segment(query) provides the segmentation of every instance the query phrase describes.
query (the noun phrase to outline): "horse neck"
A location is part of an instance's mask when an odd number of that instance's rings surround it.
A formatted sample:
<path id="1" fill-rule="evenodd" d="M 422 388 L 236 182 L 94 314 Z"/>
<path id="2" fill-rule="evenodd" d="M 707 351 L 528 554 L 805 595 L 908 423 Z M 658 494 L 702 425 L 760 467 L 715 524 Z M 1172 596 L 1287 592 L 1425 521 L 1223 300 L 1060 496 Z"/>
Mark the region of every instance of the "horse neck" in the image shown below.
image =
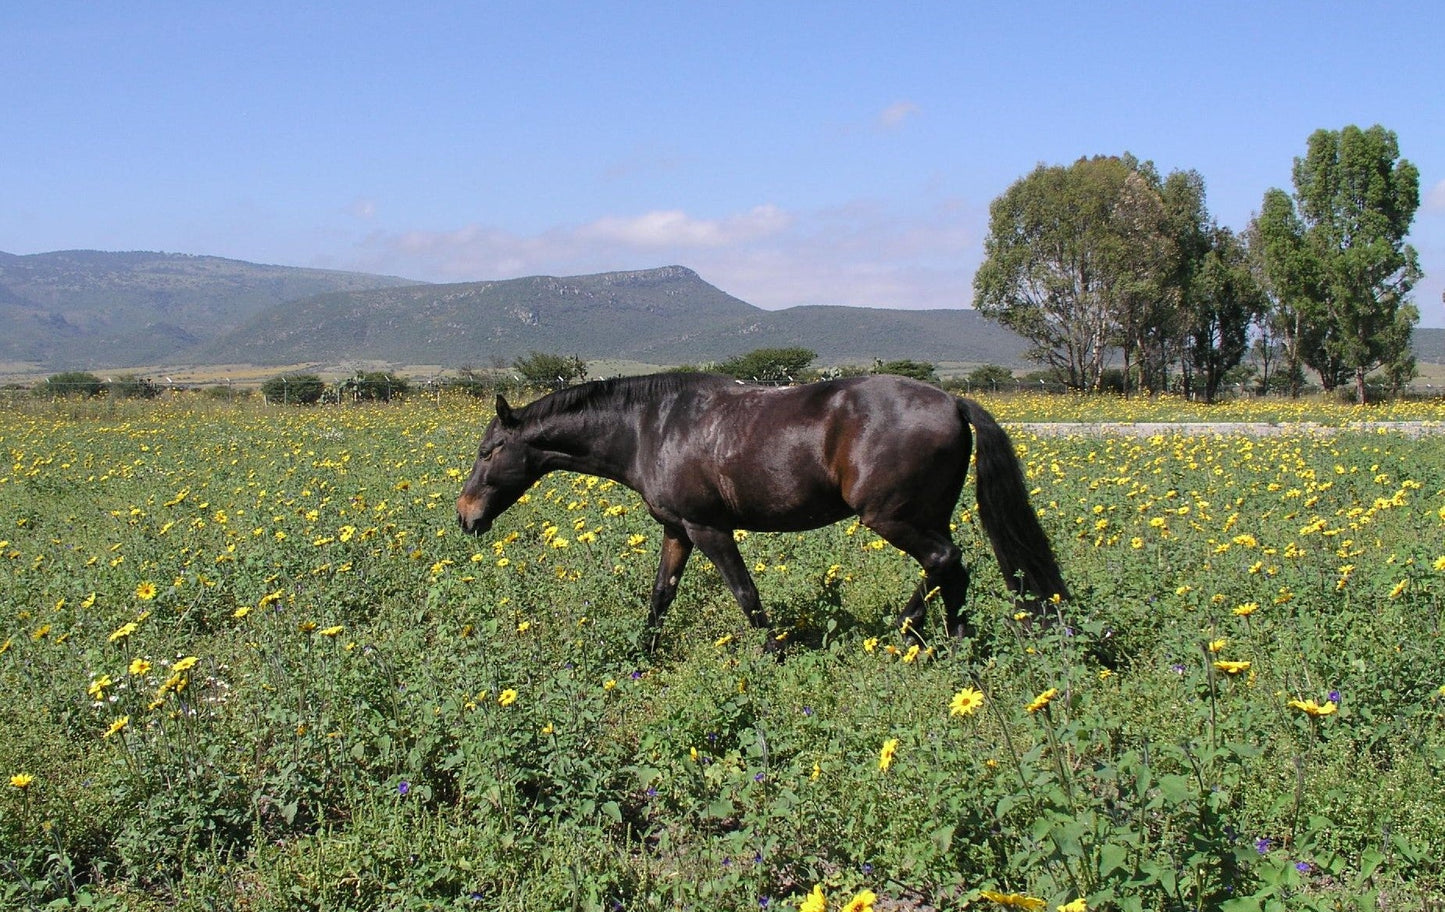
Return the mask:
<path id="1" fill-rule="evenodd" d="M 539 420 L 526 434 L 531 447 L 541 455 L 541 468 L 544 473 L 559 470 L 594 475 L 628 484 L 638 437 L 636 416 L 614 409 L 594 409 L 581 407 L 576 410 L 558 413 Z"/>

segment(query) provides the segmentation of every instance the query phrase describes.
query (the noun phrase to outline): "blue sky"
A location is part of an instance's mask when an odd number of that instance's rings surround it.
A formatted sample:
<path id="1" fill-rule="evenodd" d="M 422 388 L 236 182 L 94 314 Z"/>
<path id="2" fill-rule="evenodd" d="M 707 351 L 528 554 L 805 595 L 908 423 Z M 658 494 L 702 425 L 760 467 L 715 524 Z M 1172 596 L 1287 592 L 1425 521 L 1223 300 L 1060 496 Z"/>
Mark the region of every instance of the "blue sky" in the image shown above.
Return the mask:
<path id="1" fill-rule="evenodd" d="M 968 306 L 991 201 L 1036 165 L 1129 151 L 1167 171 L 1193 168 L 1205 177 L 1211 214 L 1242 230 L 1270 186 L 1292 189 L 1289 169 L 1314 129 L 1379 123 L 1398 133 L 1402 154 L 1421 169 L 1423 201 L 1411 235 L 1427 274 L 1414 293 L 1426 326 L 1445 326 L 1445 54 L 1445 5 L 1422 3 L 765 3 L 390 3 L 16 0 L 0 8 L 0 81 L 8 101 L 0 125 L 0 251 L 25 254 L 60 249 L 159 250 L 456 281 L 687 265 L 724 290 L 765 308 L 824 303 L 911 308 Z"/>

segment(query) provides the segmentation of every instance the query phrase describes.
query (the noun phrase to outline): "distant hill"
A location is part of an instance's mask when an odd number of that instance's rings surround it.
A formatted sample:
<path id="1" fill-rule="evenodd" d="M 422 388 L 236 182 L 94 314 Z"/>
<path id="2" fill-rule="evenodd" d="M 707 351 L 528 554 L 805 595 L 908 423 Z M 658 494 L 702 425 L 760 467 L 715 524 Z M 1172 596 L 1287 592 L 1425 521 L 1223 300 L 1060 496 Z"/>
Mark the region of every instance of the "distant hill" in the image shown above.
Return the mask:
<path id="1" fill-rule="evenodd" d="M 0 345 L 0 361 L 31 362 L 43 369 L 122 367 L 174 361 L 178 354 L 204 344 L 263 311 L 289 301 L 326 292 L 348 291 L 416 283 L 401 278 L 312 269 L 261 265 L 214 257 L 144 252 L 63 251 L 22 256 L 0 253 Z"/>
<path id="2" fill-rule="evenodd" d="M 65 251 L 27 256 L 0 253 L 0 361 L 27 362 L 38 371 L 165 366 L 333 364 L 356 361 L 449 367 L 502 365 L 532 350 L 668 366 L 712 362 L 761 347 L 804 346 L 817 352 L 821 364 L 868 364 L 875 358 L 1024 367 L 1025 340 L 968 309 L 918 311 L 830 306 L 764 311 L 714 287 L 682 266 L 574 277 L 533 277 L 499 281 L 428 285 L 394 277 L 255 264 L 213 257 L 168 254 Z M 1414 338 L 1421 362 L 1445 363 L 1445 329 L 1419 329 Z"/>
<path id="3" fill-rule="evenodd" d="M 724 293 L 683 266 L 565 278 L 537 277 L 491 282 L 421 286 L 321 295 L 269 310 L 197 352 L 202 360 L 270 364 L 329 362 L 344 358 L 409 364 L 476 365 L 507 361 L 533 350 L 580 355 L 587 359 L 621 359 L 668 365 L 714 361 L 764 346 L 805 346 L 819 353 L 821 362 L 866 362 L 880 358 L 1017 363 L 1025 344 L 1018 336 L 982 319 L 972 310 L 911 311 L 844 307 L 802 307 L 768 312 Z"/>

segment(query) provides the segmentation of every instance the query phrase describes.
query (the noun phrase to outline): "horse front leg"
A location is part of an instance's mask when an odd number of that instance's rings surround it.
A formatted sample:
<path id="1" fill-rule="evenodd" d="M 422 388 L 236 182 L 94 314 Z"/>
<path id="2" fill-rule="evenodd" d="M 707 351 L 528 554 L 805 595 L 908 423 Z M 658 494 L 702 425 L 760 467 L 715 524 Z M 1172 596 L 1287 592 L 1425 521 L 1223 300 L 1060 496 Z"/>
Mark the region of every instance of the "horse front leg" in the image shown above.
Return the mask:
<path id="1" fill-rule="evenodd" d="M 698 527 L 688 527 L 688 533 L 692 539 L 717 568 L 753 628 L 770 631 L 771 624 L 762 606 L 756 586 L 737 547 L 732 531 Z M 764 646 L 766 652 L 779 652 L 783 647 L 783 641 L 769 633 Z"/>
<path id="2" fill-rule="evenodd" d="M 658 572 L 651 594 L 644 647 L 648 655 L 654 654 L 658 645 L 661 629 L 666 612 L 675 598 L 679 582 L 688 559 L 693 550 L 693 543 L 682 530 L 664 525 L 664 536 L 661 548 Z"/>

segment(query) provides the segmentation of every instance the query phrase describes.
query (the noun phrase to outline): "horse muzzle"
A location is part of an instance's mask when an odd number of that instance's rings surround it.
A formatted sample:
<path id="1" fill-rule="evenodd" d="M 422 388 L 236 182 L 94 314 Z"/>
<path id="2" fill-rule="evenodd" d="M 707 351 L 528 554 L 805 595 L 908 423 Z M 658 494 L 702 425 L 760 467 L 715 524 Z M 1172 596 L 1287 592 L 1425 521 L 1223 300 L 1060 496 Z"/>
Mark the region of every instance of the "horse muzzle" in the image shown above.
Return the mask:
<path id="1" fill-rule="evenodd" d="M 490 518 L 485 518 L 485 510 L 484 505 L 480 499 L 463 496 L 457 499 L 456 506 L 458 522 L 463 531 L 469 534 L 480 535 L 487 533 L 492 528 L 492 522 Z"/>

